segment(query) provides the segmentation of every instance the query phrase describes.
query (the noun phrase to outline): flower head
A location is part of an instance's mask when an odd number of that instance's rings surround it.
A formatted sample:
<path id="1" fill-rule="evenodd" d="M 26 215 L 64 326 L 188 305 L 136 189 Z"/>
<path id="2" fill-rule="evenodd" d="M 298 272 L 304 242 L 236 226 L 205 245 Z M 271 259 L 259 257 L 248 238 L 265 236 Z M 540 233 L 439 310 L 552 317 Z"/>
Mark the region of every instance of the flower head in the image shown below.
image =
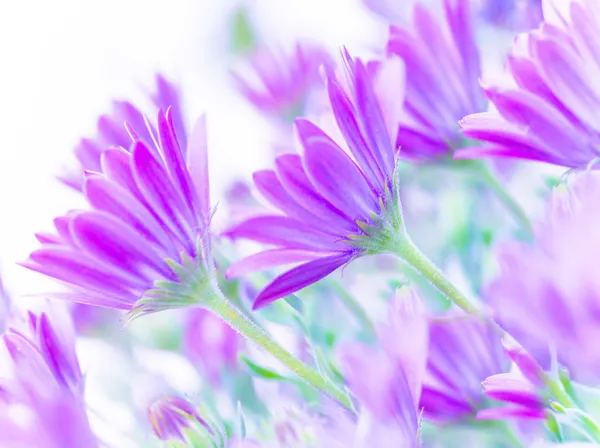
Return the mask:
<path id="1" fill-rule="evenodd" d="M 339 128 L 349 148 L 350 155 L 314 124 L 304 119 L 296 119 L 296 128 L 304 148 L 304 156 L 288 154 L 277 157 L 275 170 L 265 170 L 254 173 L 254 182 L 260 193 L 277 211 L 269 215 L 253 217 L 233 227 L 226 234 L 232 238 L 247 238 L 276 247 L 249 257 L 231 266 L 226 274 L 231 277 L 280 265 L 301 264 L 279 276 L 260 293 L 254 305 L 256 309 L 319 280 L 357 256 L 368 252 L 369 244 L 377 241 L 372 235 L 384 236 L 391 221 L 397 225 L 399 210 L 394 174 L 396 163 L 396 155 L 366 69 L 360 59 L 353 60 L 345 53 L 346 69 L 350 83 L 350 92 L 346 93 L 332 73 L 328 78 L 328 91 L 333 111 Z"/>
<path id="2" fill-rule="evenodd" d="M 462 138 L 457 122 L 467 114 L 484 111 L 485 101 L 479 84 L 480 70 L 480 58 L 475 39 L 469 0 L 444 0 L 444 20 L 439 20 L 424 5 L 418 4 L 414 7 L 413 31 L 392 25 L 388 45 L 388 52 L 402 58 L 406 66 L 406 78 L 404 112 L 397 135 L 396 146 L 401 148 L 401 154 L 412 159 L 425 160 L 448 155 L 461 144 Z"/>
<path id="3" fill-rule="evenodd" d="M 205 124 L 204 117 L 198 121 L 190 139 L 188 152 L 181 150 L 170 110 L 158 113 L 158 148 L 147 145 L 136 138 L 128 151 L 121 148 L 107 149 L 101 156 L 101 170 L 86 177 L 83 190 L 91 209 L 71 212 L 54 220 L 57 234 L 38 234 L 42 247 L 31 254 L 24 266 L 64 282 L 73 289 L 59 296 L 76 302 L 128 310 L 135 306 L 135 314 L 188 305 L 195 300 L 191 296 L 208 296 L 213 280 L 208 225 L 210 217 Z"/>
<path id="4" fill-rule="evenodd" d="M 505 345 L 506 353 L 519 369 L 509 373 L 503 373 L 492 375 L 482 382 L 487 397 L 498 401 L 504 402 L 505 406 L 497 407 L 492 407 L 479 411 L 477 415 L 478 419 L 486 420 L 505 419 L 509 418 L 544 419 L 547 400 L 544 396 L 543 369 L 524 348 L 513 341 Z"/>
<path id="5" fill-rule="evenodd" d="M 155 400 L 148 408 L 148 418 L 156 435 L 160 440 L 165 441 L 179 440 L 186 443 L 195 429 L 205 431 L 210 435 L 214 435 L 214 431 L 200 415 L 196 407 L 189 402 L 181 398 L 173 396 L 167 396 Z"/>
<path id="6" fill-rule="evenodd" d="M 152 125 L 148 124 L 144 115 L 141 110 L 128 101 L 116 100 L 112 104 L 113 112 L 101 116 L 97 123 L 97 135 L 93 138 L 85 138 L 80 141 L 74 152 L 80 166 L 78 170 L 67 173 L 60 178 L 64 183 L 78 190 L 83 188 L 85 172 L 102 172 L 102 167 L 101 161 L 103 152 L 109 148 L 115 147 L 130 148 L 133 131 L 134 138 L 149 147 L 154 147 L 156 129 Z M 165 110 L 170 107 L 174 131 L 183 151 L 187 148 L 187 137 L 183 124 L 183 118 L 181 104 L 177 87 L 159 74 L 156 78 L 156 90 L 149 95 L 152 101 L 157 108 Z"/>
<path id="7" fill-rule="evenodd" d="M 360 343 L 355 343 L 346 347 L 343 353 L 344 372 L 350 388 L 359 400 L 361 408 L 358 426 L 363 419 L 366 429 L 361 435 L 373 446 L 388 447 L 419 447 L 419 401 L 421 394 L 421 387 L 426 368 L 428 335 L 427 321 L 419 298 L 412 290 L 402 289 L 390 307 L 390 321 L 381 327 L 379 338 L 382 350 Z"/>
<path id="8" fill-rule="evenodd" d="M 537 227 L 534 245 L 515 242 L 503 246 L 499 251 L 500 273 L 486 288 L 485 295 L 494 312 L 496 320 L 546 369 L 550 366 L 551 354 L 555 352 L 559 362 L 567 367 L 576 380 L 596 382 L 600 380 L 600 357 L 595 342 L 600 336 L 600 282 L 595 270 L 596 248 L 600 243 L 598 203 L 600 192 L 600 178 L 591 171 L 577 175 L 569 187 L 562 187 L 555 191 L 549 206 L 547 219 Z"/>
<path id="9" fill-rule="evenodd" d="M 311 95 L 320 90 L 322 83 L 319 70 L 322 65 L 330 65 L 331 59 L 325 50 L 313 45 L 297 43 L 291 52 L 287 53 L 283 50 L 277 51 L 265 47 L 259 48 L 250 56 L 249 67 L 235 72 L 232 76 L 240 93 L 259 110 L 278 119 L 289 121 L 304 113 L 306 105 L 311 101 Z"/>
<path id="10" fill-rule="evenodd" d="M 545 11 L 544 24 L 537 30 L 519 36 L 508 60 L 508 67 L 516 84 L 516 88 L 504 88 L 492 85 L 485 88 L 486 95 L 495 105 L 497 111 L 466 116 L 461 123 L 465 136 L 483 141 L 483 145 L 457 153 L 457 157 L 468 158 L 489 156 L 518 158 L 545 162 L 568 167 L 583 167 L 599 156 L 600 132 L 598 113 L 600 109 L 600 86 L 597 81 L 600 74 L 600 4 L 593 0 L 570 0 L 569 15 L 562 15 L 552 8 L 551 1 Z"/>
<path id="11" fill-rule="evenodd" d="M 427 375 L 424 380 L 420 404 L 424 411 L 425 418 L 437 421 L 447 421 L 458 420 L 475 414 L 483 405 L 484 398 L 481 388 L 481 382 L 492 375 L 507 371 L 509 367 L 509 361 L 503 349 L 499 335 L 492 327 L 476 318 L 464 316 L 431 318 L 429 324 L 429 347 Z"/>
<path id="12" fill-rule="evenodd" d="M 96 447 L 97 442 L 89 427 L 83 395 L 83 379 L 75 351 L 74 331 L 68 315 L 65 311 L 54 308 L 50 312 L 37 315 L 29 312 L 24 329 L 12 325 L 3 337 L 3 341 L 11 358 L 14 378 L 0 385 L 0 416 L 0 441 L 3 446 L 36 446 L 54 448 L 73 446 Z M 13 419 L 11 411 L 19 407 L 25 408 L 25 420 Z"/>

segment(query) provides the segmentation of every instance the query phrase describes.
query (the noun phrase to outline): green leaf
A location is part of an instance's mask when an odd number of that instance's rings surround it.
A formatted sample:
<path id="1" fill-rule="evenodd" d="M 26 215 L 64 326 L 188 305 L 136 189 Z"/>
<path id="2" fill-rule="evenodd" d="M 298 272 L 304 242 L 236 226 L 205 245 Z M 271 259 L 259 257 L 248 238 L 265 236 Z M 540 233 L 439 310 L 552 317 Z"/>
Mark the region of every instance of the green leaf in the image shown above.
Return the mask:
<path id="1" fill-rule="evenodd" d="M 253 375 L 261 378 L 267 380 L 286 381 L 290 381 L 291 379 L 269 369 L 265 367 L 259 365 L 250 360 L 246 356 L 241 356 L 241 360 L 245 363 L 250 370 Z"/>

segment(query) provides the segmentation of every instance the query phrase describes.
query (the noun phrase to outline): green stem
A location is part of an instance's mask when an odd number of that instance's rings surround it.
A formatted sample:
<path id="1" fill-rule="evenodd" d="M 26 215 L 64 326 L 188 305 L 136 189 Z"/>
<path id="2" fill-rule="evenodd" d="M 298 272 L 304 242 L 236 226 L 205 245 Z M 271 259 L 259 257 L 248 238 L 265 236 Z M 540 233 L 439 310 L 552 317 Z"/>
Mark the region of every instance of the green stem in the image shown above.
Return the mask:
<path id="1" fill-rule="evenodd" d="M 507 191 L 505 187 L 493 173 L 484 162 L 478 164 L 478 170 L 485 184 L 490 188 L 497 198 L 508 210 L 513 216 L 527 231 L 529 235 L 533 235 L 533 227 L 527 215 L 518 203 Z"/>
<path id="2" fill-rule="evenodd" d="M 325 378 L 312 368 L 302 362 L 278 344 L 261 328 L 247 317 L 225 297 L 217 290 L 213 296 L 202 301 L 206 304 L 207 309 L 222 319 L 232 328 L 270 354 L 312 386 L 338 402 L 348 410 L 353 411 L 352 403 L 346 393 L 329 380 Z"/>
<path id="3" fill-rule="evenodd" d="M 578 407 L 571 397 L 567 394 L 563 387 L 561 383 L 551 378 L 547 375 L 543 375 L 542 379 L 547 388 L 554 397 L 560 404 L 566 408 L 576 408 Z"/>
<path id="4" fill-rule="evenodd" d="M 370 333 L 374 335 L 377 333 L 374 325 L 367 314 L 365 310 L 362 306 L 352 294 L 350 294 L 338 280 L 331 280 L 330 286 L 344 305 L 356 318 L 363 328 L 367 329 Z"/>
<path id="5" fill-rule="evenodd" d="M 487 319 L 483 312 L 455 287 L 425 254 L 424 255 L 406 234 L 405 234 L 391 251 L 409 265 L 413 269 L 430 281 L 432 285 L 448 298 L 452 302 L 469 314 L 487 321 Z"/>

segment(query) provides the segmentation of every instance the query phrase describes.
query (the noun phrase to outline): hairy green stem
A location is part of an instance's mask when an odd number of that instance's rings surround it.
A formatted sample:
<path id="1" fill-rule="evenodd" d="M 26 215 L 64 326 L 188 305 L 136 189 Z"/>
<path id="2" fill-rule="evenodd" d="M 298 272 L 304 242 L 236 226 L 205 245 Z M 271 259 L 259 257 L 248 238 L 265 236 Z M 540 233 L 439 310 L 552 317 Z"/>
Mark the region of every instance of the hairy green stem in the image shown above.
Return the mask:
<path id="1" fill-rule="evenodd" d="M 335 400 L 341 405 L 353 412 L 353 407 L 348 395 L 331 381 L 320 374 L 314 369 L 305 364 L 273 340 L 264 330 L 251 320 L 215 288 L 216 290 L 211 298 L 204 298 L 203 302 L 208 310 L 212 312 L 223 320 L 232 328 L 271 355 L 313 387 Z"/>
<path id="2" fill-rule="evenodd" d="M 485 314 L 475 305 L 459 290 L 447 278 L 435 265 L 412 241 L 405 233 L 396 245 L 392 250 L 393 253 L 409 265 L 413 269 L 428 280 L 437 289 L 451 301 L 467 313 L 482 319 L 487 320 Z"/>

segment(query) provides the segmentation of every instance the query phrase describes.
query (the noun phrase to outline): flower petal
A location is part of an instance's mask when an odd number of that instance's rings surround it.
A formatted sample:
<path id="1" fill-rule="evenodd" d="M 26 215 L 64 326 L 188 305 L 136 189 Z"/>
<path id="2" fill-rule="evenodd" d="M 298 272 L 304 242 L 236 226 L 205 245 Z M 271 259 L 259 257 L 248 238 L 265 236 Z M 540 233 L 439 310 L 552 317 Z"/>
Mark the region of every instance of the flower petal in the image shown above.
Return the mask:
<path id="1" fill-rule="evenodd" d="M 344 243 L 335 239 L 330 235 L 323 233 L 318 230 L 303 223 L 288 217 L 282 216 L 258 216 L 247 220 L 235 226 L 224 234 L 233 239 L 242 238 L 246 238 L 263 243 L 282 246 L 293 249 L 299 249 L 314 250 L 319 252 L 324 251 L 335 251 L 343 247 Z"/>
<path id="2" fill-rule="evenodd" d="M 259 271 L 267 269 L 272 267 L 312 260 L 318 258 L 323 257 L 323 253 L 299 250 L 281 249 L 271 249 L 247 257 L 229 266 L 226 272 L 226 278 L 229 279 L 240 277 Z"/>
<path id="3" fill-rule="evenodd" d="M 286 272 L 276 278 L 260 292 L 254 303 L 253 308 L 255 310 L 268 305 L 278 299 L 286 296 L 314 283 L 328 275 L 346 263 L 352 258 L 353 254 L 346 252 L 310 261 Z"/>

